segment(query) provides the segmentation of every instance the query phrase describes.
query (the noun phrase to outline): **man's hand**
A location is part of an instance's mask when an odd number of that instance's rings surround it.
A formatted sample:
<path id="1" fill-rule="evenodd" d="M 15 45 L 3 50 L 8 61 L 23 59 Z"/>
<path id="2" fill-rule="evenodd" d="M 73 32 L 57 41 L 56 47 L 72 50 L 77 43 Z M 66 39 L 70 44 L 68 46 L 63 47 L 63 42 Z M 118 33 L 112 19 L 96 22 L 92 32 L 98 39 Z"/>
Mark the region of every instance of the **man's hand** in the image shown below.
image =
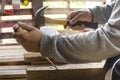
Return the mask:
<path id="1" fill-rule="evenodd" d="M 40 41 L 42 33 L 40 30 L 32 26 L 28 25 L 24 23 L 19 22 L 18 25 L 21 29 L 22 30 L 18 30 L 18 31 L 14 33 L 14 37 L 18 43 L 20 43 L 23 47 L 24 48 L 28 51 L 33 52 L 40 52 Z"/>
<path id="2" fill-rule="evenodd" d="M 84 9 L 80 10 L 74 11 L 69 14 L 67 18 L 67 20 L 70 20 L 70 24 L 74 24 L 78 21 L 85 21 L 92 22 L 93 16 L 91 15 L 93 15 L 91 11 L 88 9 Z M 85 26 L 83 25 L 79 25 L 81 26 L 70 26 L 71 29 L 76 30 L 84 30 Z M 66 28 L 68 26 L 63 26 Z"/>

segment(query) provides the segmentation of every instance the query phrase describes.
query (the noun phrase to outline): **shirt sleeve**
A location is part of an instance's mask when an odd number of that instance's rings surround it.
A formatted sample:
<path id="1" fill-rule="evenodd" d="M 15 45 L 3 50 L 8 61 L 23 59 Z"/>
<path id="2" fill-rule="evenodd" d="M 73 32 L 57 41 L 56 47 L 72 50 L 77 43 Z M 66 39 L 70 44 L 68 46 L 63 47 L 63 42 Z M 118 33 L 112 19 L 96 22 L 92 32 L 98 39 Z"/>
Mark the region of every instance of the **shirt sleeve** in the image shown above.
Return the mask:
<path id="1" fill-rule="evenodd" d="M 101 61 L 101 60 L 112 57 L 119 55 L 120 55 L 120 13 L 120 0 L 118 0 L 118 1 L 115 5 L 112 11 L 110 18 L 106 24 L 101 28 L 96 29 L 98 30 L 82 33 L 77 34 L 68 36 L 58 35 L 51 36 L 44 34 L 42 35 L 40 43 L 40 50 L 42 54 L 42 56 L 46 57 L 50 57 L 55 59 L 56 60 L 65 62 L 74 63 L 91 62 Z"/>
<path id="2" fill-rule="evenodd" d="M 103 24 L 107 22 L 112 12 L 113 8 L 115 4 L 115 2 L 110 3 L 112 4 L 108 4 L 101 6 L 97 6 L 93 8 L 89 9 L 92 11 L 93 15 L 93 22 L 97 22 L 98 23 Z"/>

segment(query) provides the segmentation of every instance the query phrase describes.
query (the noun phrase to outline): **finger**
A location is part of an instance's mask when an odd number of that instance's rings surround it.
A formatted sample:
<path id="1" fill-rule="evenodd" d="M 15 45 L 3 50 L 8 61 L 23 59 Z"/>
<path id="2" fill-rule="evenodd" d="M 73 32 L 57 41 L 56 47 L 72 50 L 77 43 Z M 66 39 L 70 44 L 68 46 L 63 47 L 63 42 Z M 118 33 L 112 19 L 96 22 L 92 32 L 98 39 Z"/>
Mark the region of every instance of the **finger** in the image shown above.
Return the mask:
<path id="1" fill-rule="evenodd" d="M 79 30 L 81 30 L 81 31 L 85 29 L 85 27 L 86 26 L 83 25 L 79 26 Z"/>
<path id="2" fill-rule="evenodd" d="M 13 38 L 17 39 L 21 39 L 22 40 L 26 39 L 26 38 L 28 34 L 26 33 L 14 33 L 13 36 Z"/>
<path id="3" fill-rule="evenodd" d="M 73 27 L 69 27 L 73 30 L 79 30 L 79 27 L 81 26 L 75 26 Z"/>
<path id="4" fill-rule="evenodd" d="M 73 30 L 77 30 L 81 31 L 86 27 L 83 25 L 79 25 L 81 26 L 77 25 L 75 26 L 69 27 Z"/>
<path id="5" fill-rule="evenodd" d="M 78 13 L 75 11 L 74 12 L 70 12 L 70 13 L 67 18 L 69 20 L 70 20 L 74 17 L 76 17 L 74 16 Z"/>
<path id="6" fill-rule="evenodd" d="M 67 18 L 67 20 L 71 20 L 73 17 L 75 15 L 70 13 Z"/>
<path id="7" fill-rule="evenodd" d="M 18 22 L 18 26 L 22 27 L 20 28 L 27 30 L 25 31 L 30 31 L 35 30 L 35 27 L 33 27 L 27 24 L 20 22 Z"/>
<path id="8" fill-rule="evenodd" d="M 79 21 L 81 14 L 80 12 L 79 14 L 78 14 L 73 18 L 70 20 L 70 24 L 74 24 L 78 21 Z"/>
<path id="9" fill-rule="evenodd" d="M 13 35 L 13 39 L 14 37 L 15 39 L 18 38 L 23 37 L 21 36 L 23 35 L 14 33 Z"/>

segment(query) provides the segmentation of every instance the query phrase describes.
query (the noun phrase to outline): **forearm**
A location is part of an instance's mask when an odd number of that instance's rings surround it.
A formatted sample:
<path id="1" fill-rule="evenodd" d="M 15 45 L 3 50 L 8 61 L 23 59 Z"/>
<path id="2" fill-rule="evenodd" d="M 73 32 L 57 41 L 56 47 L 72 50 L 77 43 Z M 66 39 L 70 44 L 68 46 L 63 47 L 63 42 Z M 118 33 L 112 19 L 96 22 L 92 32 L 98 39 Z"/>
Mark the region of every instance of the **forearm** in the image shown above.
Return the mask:
<path id="1" fill-rule="evenodd" d="M 47 57 L 51 57 L 57 60 L 61 61 L 74 63 L 81 62 L 87 62 L 100 61 L 107 58 L 115 56 L 119 54 L 118 52 L 120 51 L 119 47 L 115 46 L 118 45 L 111 42 L 116 41 L 111 39 L 110 40 L 109 35 L 114 35 L 110 32 L 106 32 L 108 31 L 104 28 L 102 28 L 92 32 L 82 33 L 75 35 L 63 37 L 64 36 L 55 36 L 51 37 L 44 35 L 43 36 L 41 42 L 41 52 L 43 56 Z M 116 37 L 116 39 L 120 38 L 120 37 Z M 117 43 L 119 43 L 118 41 Z"/>

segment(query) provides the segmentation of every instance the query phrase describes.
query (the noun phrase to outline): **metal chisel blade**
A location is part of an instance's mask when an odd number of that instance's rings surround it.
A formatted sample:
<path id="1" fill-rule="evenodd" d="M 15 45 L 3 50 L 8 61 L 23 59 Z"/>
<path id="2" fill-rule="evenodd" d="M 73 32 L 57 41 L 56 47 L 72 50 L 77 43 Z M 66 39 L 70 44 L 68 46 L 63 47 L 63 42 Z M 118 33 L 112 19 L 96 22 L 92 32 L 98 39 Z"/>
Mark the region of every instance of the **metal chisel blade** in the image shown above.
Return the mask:
<path id="1" fill-rule="evenodd" d="M 57 71 L 58 69 L 54 63 L 47 57 L 46 58 Z"/>

